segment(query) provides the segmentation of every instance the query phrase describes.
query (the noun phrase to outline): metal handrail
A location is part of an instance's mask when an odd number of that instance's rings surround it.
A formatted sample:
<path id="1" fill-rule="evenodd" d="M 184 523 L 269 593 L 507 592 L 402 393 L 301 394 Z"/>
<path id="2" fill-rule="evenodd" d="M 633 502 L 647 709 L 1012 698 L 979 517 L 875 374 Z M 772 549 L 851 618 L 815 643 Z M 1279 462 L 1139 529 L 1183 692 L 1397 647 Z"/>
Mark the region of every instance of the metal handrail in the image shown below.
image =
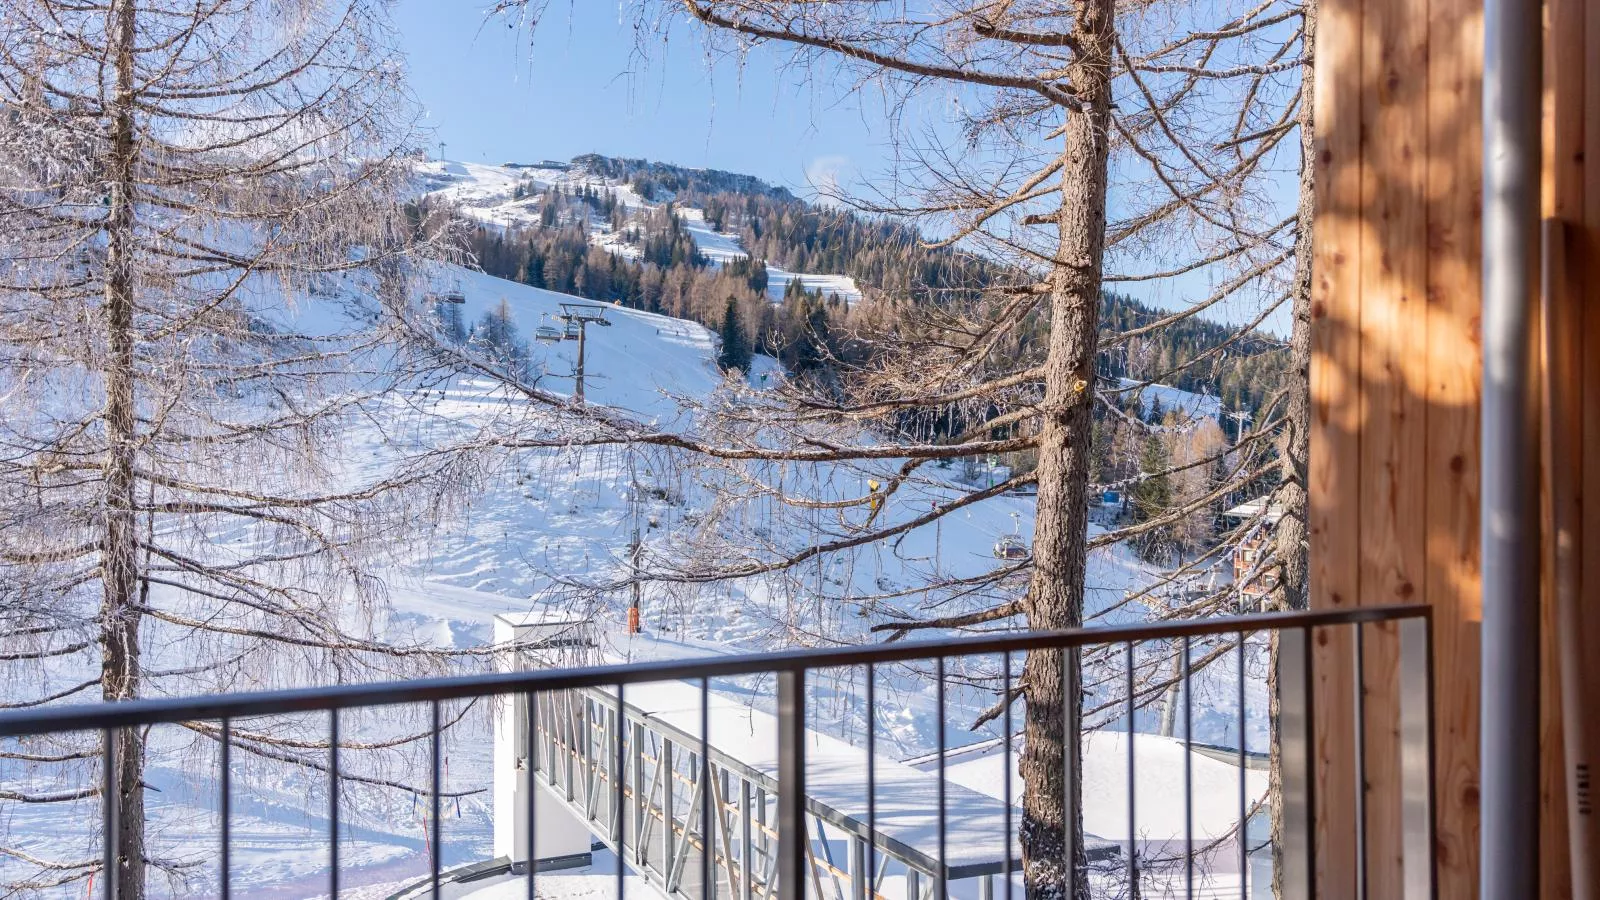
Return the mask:
<path id="1" fill-rule="evenodd" d="M 559 691 L 614 689 L 616 770 L 624 772 L 626 686 L 669 681 L 697 683 L 700 696 L 700 736 L 678 736 L 697 750 L 703 770 L 695 788 L 701 810 L 713 808 L 709 711 L 712 679 L 776 674 L 777 765 L 775 798 L 777 841 L 761 879 L 763 900 L 806 900 L 808 882 L 818 879 L 806 817 L 815 813 L 807 791 L 806 678 L 812 670 L 865 666 L 867 721 L 873 721 L 875 666 L 922 661 L 933 663 L 939 726 L 936 819 L 937 849 L 930 887 L 921 889 L 916 864 L 906 869 L 907 900 L 947 898 L 949 880 L 967 871 L 948 866 L 946 827 L 945 661 L 979 654 L 1004 656 L 1002 696 L 1011 697 L 1013 657 L 1031 651 L 1121 645 L 1125 661 L 1128 825 L 1124 864 L 1131 885 L 1140 879 L 1134 779 L 1135 644 L 1150 641 L 1180 641 L 1181 680 L 1188 698 L 1191 646 L 1196 637 L 1236 637 L 1240 722 L 1246 705 L 1244 674 L 1246 637 L 1267 632 L 1276 634 L 1284 836 L 1280 869 L 1286 897 L 1316 896 L 1314 739 L 1323 739 L 1312 719 L 1314 630 L 1321 628 L 1354 628 L 1354 784 L 1365 785 L 1366 726 L 1361 625 L 1395 623 L 1399 645 L 1399 738 L 1402 769 L 1418 775 L 1401 785 L 1408 899 L 1430 897 L 1436 886 L 1433 846 L 1432 613 L 1427 605 L 1397 605 L 958 637 L 873 645 L 722 656 L 237 694 L 74 705 L 0 713 L 0 739 L 70 731 L 101 731 L 104 897 L 120 897 L 118 751 L 113 736 L 122 729 L 205 720 L 221 721 L 220 887 L 223 900 L 230 896 L 230 722 L 254 717 L 317 712 L 329 714 L 329 894 L 339 895 L 340 710 L 415 703 L 431 704 L 430 870 L 433 895 L 439 896 L 442 868 L 442 703 L 494 695 L 535 698 Z M 889 846 L 876 818 L 874 729 L 867 729 L 864 833 L 855 833 L 850 870 L 854 900 L 880 896 L 872 879 Z M 1193 885 L 1195 853 L 1189 765 L 1185 756 L 1185 879 Z M 531 782 L 527 794 L 526 873 L 531 894 L 535 868 L 534 797 Z M 1016 860 L 1007 851 L 999 874 L 979 874 L 980 898 L 993 900 L 995 877 L 1009 888 Z M 701 852 L 703 900 L 715 900 L 715 852 Z M 740 900 L 754 900 L 748 850 L 740 850 Z M 1070 652 L 1061 656 L 1062 690 L 1069 695 L 1078 683 Z M 1366 846 L 1363 787 L 1356 796 L 1356 847 Z M 614 779 L 613 823 L 626 822 L 622 777 Z M 1011 797 L 1011 741 L 1004 740 L 1004 797 Z M 1077 767 L 1077 750 L 1067 741 L 1062 762 L 1070 774 Z M 1241 827 L 1249 815 L 1242 777 L 1237 804 Z M 1243 891 L 1249 850 L 1241 838 L 1238 861 Z M 1003 818 L 1004 846 L 1011 847 L 1012 817 L 1008 803 Z M 1088 872 L 1066 867 L 1067 893 Z M 1184 700 L 1185 746 L 1192 746 L 1189 699 Z M 1003 711 L 1003 734 L 1013 735 L 1010 704 Z M 731 855 L 724 854 L 730 892 L 735 889 Z M 1244 739 L 1235 753 L 1242 772 L 1247 763 Z M 619 898 L 627 866 L 617 867 Z M 693 840 L 686 819 L 683 840 Z"/>
<path id="2" fill-rule="evenodd" d="M 1264 613 L 1220 618 L 907 641 L 884 644 L 758 653 L 607 665 L 176 698 L 160 698 L 64 706 L 0 713 L 0 738 L 59 732 L 147 726 L 199 720 L 242 719 L 251 717 L 472 698 L 484 696 L 774 673 L 1046 649 L 1061 649 L 1156 640 L 1431 618 L 1431 606 L 1412 604 L 1315 611 Z"/>

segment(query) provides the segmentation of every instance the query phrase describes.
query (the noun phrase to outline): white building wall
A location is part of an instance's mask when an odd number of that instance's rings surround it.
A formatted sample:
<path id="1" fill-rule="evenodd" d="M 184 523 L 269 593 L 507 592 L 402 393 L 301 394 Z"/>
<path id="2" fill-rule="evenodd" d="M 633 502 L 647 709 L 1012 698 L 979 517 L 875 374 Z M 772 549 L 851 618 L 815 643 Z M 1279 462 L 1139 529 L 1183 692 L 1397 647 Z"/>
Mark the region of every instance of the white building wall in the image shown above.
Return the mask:
<path id="1" fill-rule="evenodd" d="M 518 733 L 527 726 L 525 705 L 520 698 L 504 697 L 497 705 L 494 713 L 493 778 L 493 845 L 495 857 L 506 857 L 515 864 L 526 862 L 529 767 L 525 754 L 526 737 Z M 584 821 L 566 809 L 554 795 L 540 788 L 532 788 L 540 791 L 537 801 L 536 852 L 540 860 L 588 853 L 593 839 Z M 571 631 L 573 622 L 552 623 L 531 617 L 496 616 L 494 622 L 494 641 L 497 646 L 509 646 L 515 642 L 535 640 L 558 631 Z M 510 650 L 496 658 L 497 670 L 509 672 L 517 669 L 518 661 Z"/>

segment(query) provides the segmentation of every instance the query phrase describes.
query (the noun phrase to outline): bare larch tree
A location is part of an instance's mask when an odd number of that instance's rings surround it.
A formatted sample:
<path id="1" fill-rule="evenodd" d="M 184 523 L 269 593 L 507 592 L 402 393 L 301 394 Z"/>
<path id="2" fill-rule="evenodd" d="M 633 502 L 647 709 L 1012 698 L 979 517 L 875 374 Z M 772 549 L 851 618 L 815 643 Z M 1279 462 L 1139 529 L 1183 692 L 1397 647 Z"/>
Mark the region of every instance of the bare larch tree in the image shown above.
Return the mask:
<path id="1" fill-rule="evenodd" d="M 342 426 L 380 401 L 398 364 L 384 332 L 384 306 L 404 303 L 413 240 L 399 205 L 409 183 L 415 122 L 384 4 L 373 0 L 107 0 L 5 0 L 0 3 L 0 423 L 0 623 L 5 707 L 30 706 L 96 694 L 110 700 L 283 684 L 372 669 L 407 655 L 369 634 L 371 548 L 404 538 L 403 489 L 422 480 L 422 473 L 362 471 L 345 452 Z M 62 859 L 16 832 L 0 840 L 7 861 L 31 872 L 13 887 L 44 889 L 96 877 L 118 877 L 121 897 L 143 898 L 152 866 L 178 878 L 193 861 L 159 853 L 146 832 L 148 733 L 126 729 L 116 735 L 117 872 L 101 872 L 97 854 Z M 0 765 L 30 774 L 0 798 L 18 803 L 100 802 L 97 778 L 83 777 L 101 755 L 96 736 L 0 747 Z M 272 733 L 241 742 L 269 756 Z"/>
<path id="2" fill-rule="evenodd" d="M 709 539 L 691 553 L 653 559 L 650 582 L 697 585 L 799 570 L 824 558 L 891 541 L 1027 483 L 1038 484 L 1031 552 L 976 578 L 930 578 L 917 588 L 933 615 L 883 625 L 891 634 L 1019 621 L 1039 630 L 1083 625 L 1088 551 L 1175 524 L 1274 472 L 1270 422 L 1241 433 L 1226 452 L 1181 463 L 1227 470 L 1133 528 L 1087 537 L 1094 408 L 1141 386 L 1104 385 L 1095 370 L 1100 353 L 1230 301 L 1256 302 L 1236 341 L 1245 339 L 1287 299 L 1297 228 L 1270 184 L 1295 131 L 1302 32 L 1299 7 L 1266 1 L 1240 9 L 1180 2 L 961 0 L 923 4 L 781 0 L 659 0 L 641 4 L 641 34 L 656 34 L 686 19 L 702 27 L 711 46 L 738 55 L 764 44 L 787 47 L 804 73 L 845 71 L 898 102 L 931 91 L 955 109 L 957 140 L 919 145 L 899 134 L 906 170 L 871 199 L 849 198 L 867 211 L 910 217 L 974 260 L 971 280 L 933 286 L 934 303 L 898 297 L 884 327 L 861 326 L 874 351 L 863 365 L 837 360 L 840 379 L 754 395 L 736 388 L 704 409 L 693 431 L 665 431 L 530 385 L 512 385 L 540 414 L 476 438 L 471 448 L 513 450 L 619 444 L 668 449 L 711 462 L 725 498 L 767 500 L 817 522 L 803 547 L 777 537 L 761 546 L 703 528 Z M 1022 735 L 1024 877 L 1031 897 L 1088 897 L 1077 748 L 1088 714 L 1083 660 L 1059 651 L 1035 651 L 1026 659 L 1017 689 L 1026 702 Z M 1213 276 L 1210 292 L 1181 309 L 1102 340 L 1099 315 L 1106 284 L 1169 281 L 1197 273 Z M 928 464 L 996 453 L 1031 453 L 1032 471 L 950 497 Z M 1140 705 L 1158 702 L 1172 683 L 1172 648 L 1141 663 Z M 825 496 L 796 470 L 806 467 L 857 474 L 871 492 Z M 1147 385 L 1228 350 L 1231 341 L 1144 378 Z M 507 0 L 498 7 L 537 22 L 544 4 Z M 906 494 L 919 504 L 910 514 L 883 512 Z M 1227 608 L 1213 599 L 1171 614 Z M 478 375 L 494 375 L 492 367 L 462 359 Z M 596 591 L 619 590 L 619 582 L 590 584 Z M 1125 269 L 1107 270 L 1111 252 Z"/>

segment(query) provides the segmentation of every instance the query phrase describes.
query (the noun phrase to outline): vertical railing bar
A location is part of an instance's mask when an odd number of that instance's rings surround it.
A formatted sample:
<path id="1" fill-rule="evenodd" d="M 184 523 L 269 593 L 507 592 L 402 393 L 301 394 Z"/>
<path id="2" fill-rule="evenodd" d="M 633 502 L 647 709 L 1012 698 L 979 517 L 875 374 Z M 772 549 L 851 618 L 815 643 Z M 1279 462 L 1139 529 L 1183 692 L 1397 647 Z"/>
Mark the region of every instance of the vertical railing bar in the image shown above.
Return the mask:
<path id="1" fill-rule="evenodd" d="M 1354 624 L 1354 682 L 1355 750 L 1354 754 L 1355 776 L 1355 802 L 1356 830 L 1355 851 L 1357 900 L 1364 900 L 1367 896 L 1367 857 L 1366 834 L 1367 823 L 1366 798 L 1366 739 L 1364 657 L 1364 629 L 1362 625 Z"/>
<path id="2" fill-rule="evenodd" d="M 535 880 L 538 860 L 536 837 L 537 822 L 538 768 L 537 756 L 540 720 L 540 707 L 537 694 L 531 692 L 525 695 L 524 706 L 527 712 L 529 733 L 529 757 L 527 763 L 527 784 L 526 835 L 527 853 L 526 874 L 527 900 L 537 900 Z M 553 752 L 548 763 L 553 768 L 554 763 Z"/>
<path id="3" fill-rule="evenodd" d="M 1191 656 L 1192 650 L 1190 635 L 1183 635 L 1181 643 L 1181 685 L 1184 703 L 1184 770 L 1183 774 L 1185 838 L 1185 900 L 1194 900 L 1194 865 L 1192 759 L 1193 752 L 1192 715 Z"/>
<path id="4" fill-rule="evenodd" d="M 335 707 L 329 711 L 330 740 L 329 745 L 329 854 L 330 862 L 329 887 L 331 900 L 337 900 L 340 888 L 339 869 L 339 769 L 340 765 L 339 750 L 340 739 L 339 720 L 339 710 Z"/>
<path id="5" fill-rule="evenodd" d="M 945 657 L 941 655 L 935 659 L 937 747 L 938 758 L 937 769 L 937 825 L 939 870 L 936 878 L 938 900 L 948 900 L 947 827 L 947 792 L 946 773 L 947 739 L 945 727 L 946 706 Z"/>
<path id="6" fill-rule="evenodd" d="M 753 868 L 754 846 L 752 836 L 752 788 L 749 778 L 740 776 L 740 798 L 739 802 L 740 820 L 740 883 L 735 895 L 738 900 L 751 900 L 753 888 Z"/>
<path id="7" fill-rule="evenodd" d="M 615 838 L 616 876 L 617 900 L 622 900 L 625 894 L 625 843 L 626 831 L 625 794 L 623 786 L 627 771 L 627 759 L 625 749 L 624 733 L 627 729 L 625 710 L 625 685 L 620 682 L 616 685 L 615 725 L 614 729 L 616 744 L 612 777 L 614 794 L 614 821 L 612 831 Z M 641 784 L 635 784 L 635 793 L 643 789 Z"/>
<path id="8" fill-rule="evenodd" d="M 1315 667 L 1313 647 L 1314 630 L 1307 626 L 1302 628 L 1302 663 L 1305 711 L 1304 736 L 1306 763 L 1304 780 L 1306 800 L 1305 831 L 1303 845 L 1306 855 L 1306 896 L 1312 900 L 1317 897 L 1315 827 L 1317 806 L 1315 793 L 1316 783 L 1314 758 L 1315 722 Z"/>
<path id="9" fill-rule="evenodd" d="M 223 718 L 220 722 L 221 751 L 220 758 L 221 791 L 219 801 L 221 841 L 221 851 L 219 881 L 219 892 L 220 900 L 230 900 L 231 890 L 231 719 Z"/>
<path id="10" fill-rule="evenodd" d="M 1079 773 L 1078 757 L 1081 751 L 1081 718 L 1074 717 L 1080 699 L 1077 695 L 1080 689 L 1077 670 L 1077 649 L 1070 647 L 1063 650 L 1061 665 L 1063 708 L 1063 721 L 1076 724 L 1077 728 L 1069 727 L 1063 737 L 1063 764 L 1064 770 L 1062 808 L 1069 811 L 1077 808 L 1079 790 L 1077 781 Z M 1063 895 L 1068 898 L 1078 897 L 1077 885 L 1080 875 L 1074 850 L 1077 838 L 1074 832 L 1079 822 L 1070 818 L 1062 822 L 1064 888 Z"/>
<path id="11" fill-rule="evenodd" d="M 102 750 L 103 782 L 102 793 L 103 839 L 102 873 L 104 877 L 103 889 L 105 900 L 117 900 L 119 875 L 118 851 L 120 842 L 120 793 L 118 787 L 120 780 L 118 771 L 119 761 L 116 744 L 119 734 L 117 729 L 107 728 L 102 731 Z"/>
<path id="12" fill-rule="evenodd" d="M 646 826 L 649 819 L 647 808 L 652 793 L 647 784 L 644 759 L 645 729 L 642 722 L 630 722 L 630 751 L 634 784 L 634 813 L 635 819 L 633 831 L 635 843 L 634 848 L 635 864 L 641 869 L 647 856 L 646 835 Z"/>
<path id="13" fill-rule="evenodd" d="M 1013 725 L 1012 702 L 1012 653 L 1006 650 L 1002 655 L 1003 687 L 1001 698 L 1002 708 L 1002 771 L 1004 807 L 1003 818 L 1003 873 L 1005 888 L 1005 900 L 1012 900 L 1013 887 L 1012 816 L 1013 793 L 1012 786 L 1012 735 Z"/>
<path id="14" fill-rule="evenodd" d="M 778 900 L 804 900 L 809 837 L 805 821 L 805 776 L 804 669 L 790 669 L 778 672 L 779 782 L 777 821 L 778 838 Z"/>
<path id="15" fill-rule="evenodd" d="M 1423 635 L 1426 648 L 1425 665 L 1427 736 L 1426 750 L 1427 756 L 1427 790 L 1429 814 L 1427 821 L 1427 847 L 1431 850 L 1437 846 L 1435 817 L 1438 809 L 1436 792 L 1435 765 L 1436 752 L 1435 739 L 1434 673 L 1434 649 L 1432 608 L 1428 607 L 1423 614 Z M 1429 896 L 1437 900 L 1439 880 L 1437 852 L 1428 852 L 1430 883 Z"/>
<path id="16" fill-rule="evenodd" d="M 432 764 L 431 781 L 432 821 L 430 825 L 432 837 L 430 859 L 432 894 L 435 900 L 439 900 L 442 857 L 441 837 L 442 800 L 441 796 L 442 786 L 441 719 L 440 702 L 436 700 L 431 702 L 431 748 Z"/>
<path id="17" fill-rule="evenodd" d="M 713 900 L 716 895 L 714 860 L 716 822 L 720 814 L 714 807 L 709 738 L 710 725 L 709 704 L 709 677 L 701 677 L 700 682 L 700 769 L 699 784 L 701 791 L 701 826 L 702 838 L 701 861 L 702 879 L 701 892 L 703 900 Z M 686 821 L 684 833 L 688 834 L 688 825 Z"/>
<path id="18" fill-rule="evenodd" d="M 1428 721 L 1431 713 L 1428 684 L 1427 621 L 1421 616 L 1399 620 L 1398 625 L 1400 663 L 1396 687 L 1399 710 L 1399 727 L 1396 734 L 1400 776 L 1401 852 L 1404 900 L 1431 900 L 1435 891 L 1432 859 L 1435 855 L 1432 834 L 1433 815 L 1429 759 L 1431 752 Z"/>
<path id="19" fill-rule="evenodd" d="M 876 795 L 876 691 L 875 687 L 876 673 L 875 663 L 867 662 L 865 671 L 866 689 L 867 817 L 866 823 L 868 831 L 865 866 L 862 875 L 866 880 L 868 897 L 873 894 L 872 874 L 876 869 L 877 846 Z"/>
<path id="20" fill-rule="evenodd" d="M 1128 844 L 1127 875 L 1130 888 L 1130 896 L 1138 896 L 1139 870 L 1137 847 L 1136 784 L 1135 724 L 1136 708 L 1135 696 L 1136 688 L 1135 654 L 1134 641 L 1125 642 L 1126 716 L 1126 759 L 1127 767 L 1126 786 L 1128 806 Z"/>
<path id="21" fill-rule="evenodd" d="M 1273 858 L 1272 878 L 1282 886 L 1277 900 L 1309 900 L 1312 871 L 1309 846 L 1313 821 L 1310 698 L 1312 684 L 1309 673 L 1311 652 L 1309 631 L 1301 628 L 1284 628 L 1275 635 L 1275 653 L 1270 661 L 1275 677 L 1275 696 L 1269 699 L 1276 703 L 1278 718 L 1272 724 L 1277 733 L 1279 786 L 1275 844 L 1270 840 L 1265 844 Z M 1259 895 L 1268 886 L 1257 879 L 1255 889 Z"/>
<path id="22" fill-rule="evenodd" d="M 671 891 L 672 865 L 675 855 L 675 786 L 673 778 L 674 770 L 674 743 L 663 735 L 661 742 L 660 764 L 662 795 L 661 799 L 662 825 L 661 862 L 657 867 L 663 877 L 666 890 Z"/>
<path id="23" fill-rule="evenodd" d="M 870 870 L 867 865 L 865 855 L 866 840 L 859 835 L 849 834 L 847 840 L 849 853 L 848 863 L 851 887 L 851 900 L 869 900 L 871 889 Z"/>
<path id="24" fill-rule="evenodd" d="M 1246 731 L 1247 719 L 1245 673 L 1246 657 L 1246 633 L 1242 631 L 1238 633 L 1237 656 L 1237 696 L 1239 731 L 1237 754 L 1237 761 L 1239 777 L 1238 802 L 1238 839 L 1239 843 L 1238 862 L 1240 869 L 1240 900 L 1248 900 L 1248 819 L 1246 770 Z"/>

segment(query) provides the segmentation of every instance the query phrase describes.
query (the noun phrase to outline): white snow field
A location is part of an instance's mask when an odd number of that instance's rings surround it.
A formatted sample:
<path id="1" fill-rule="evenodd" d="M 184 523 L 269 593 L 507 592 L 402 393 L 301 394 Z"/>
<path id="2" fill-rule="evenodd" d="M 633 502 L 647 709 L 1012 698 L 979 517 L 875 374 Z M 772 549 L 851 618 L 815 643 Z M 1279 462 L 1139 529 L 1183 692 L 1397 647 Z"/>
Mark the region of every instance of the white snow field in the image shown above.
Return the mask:
<path id="1" fill-rule="evenodd" d="M 1161 384 L 1150 384 L 1137 387 L 1143 383 L 1126 377 L 1119 379 L 1121 388 L 1130 389 L 1141 397 L 1141 412 L 1147 416 L 1158 401 L 1163 411 L 1177 411 L 1182 418 L 1189 420 L 1208 418 L 1220 421 L 1225 410 L 1221 398 L 1214 395 L 1200 394 Z"/>

